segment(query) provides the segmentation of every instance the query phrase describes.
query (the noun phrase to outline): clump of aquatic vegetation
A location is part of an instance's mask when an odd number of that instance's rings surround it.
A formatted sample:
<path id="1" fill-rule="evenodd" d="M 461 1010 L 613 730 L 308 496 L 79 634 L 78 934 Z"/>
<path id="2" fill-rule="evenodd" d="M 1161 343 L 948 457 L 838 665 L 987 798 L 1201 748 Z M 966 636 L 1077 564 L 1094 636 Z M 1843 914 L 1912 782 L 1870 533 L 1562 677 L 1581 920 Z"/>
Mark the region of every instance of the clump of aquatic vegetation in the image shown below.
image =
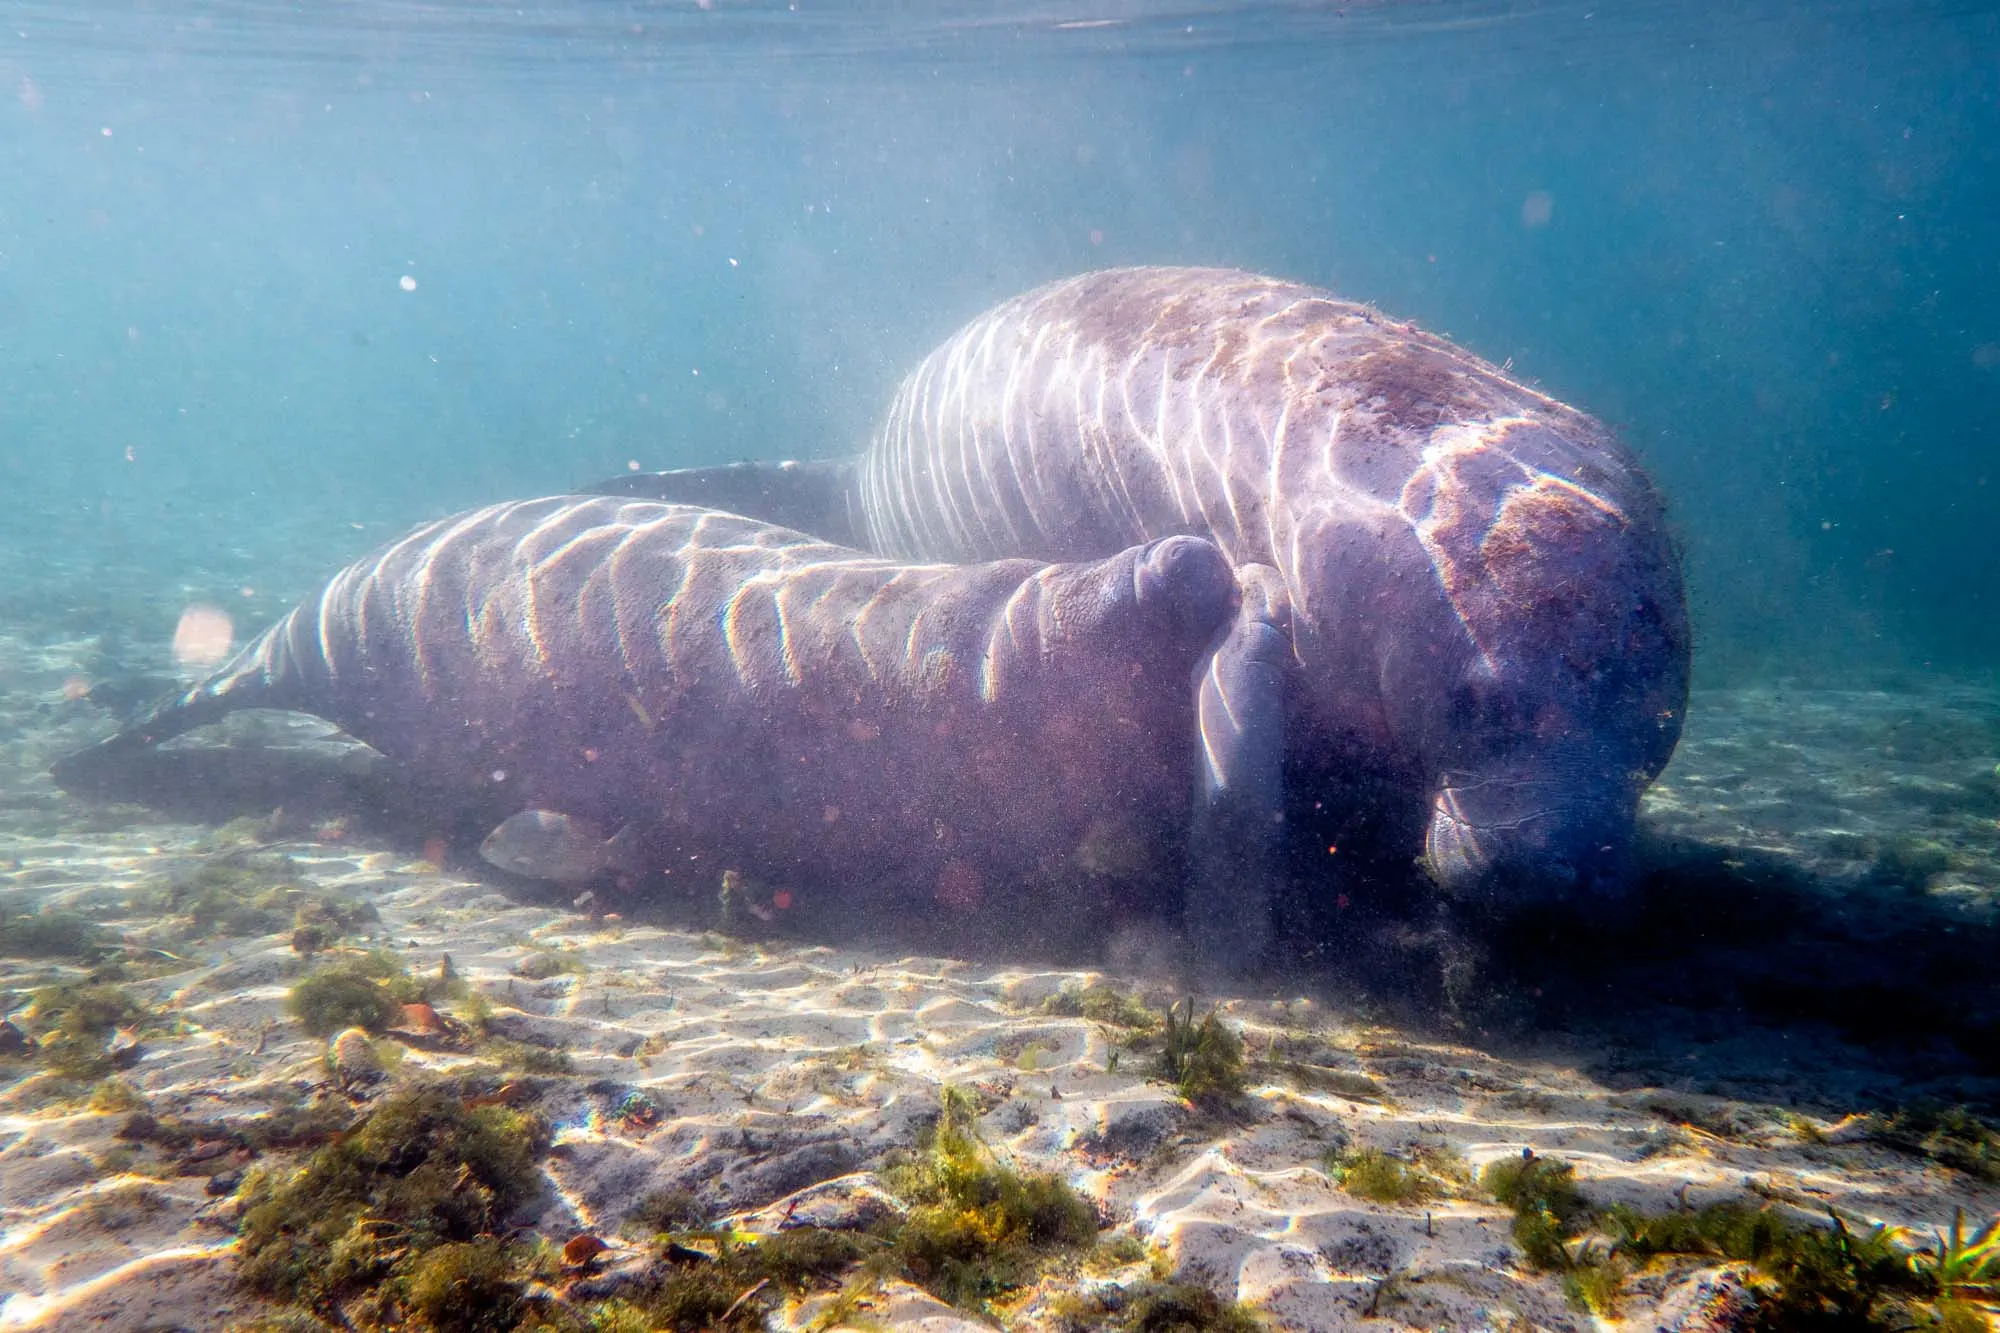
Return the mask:
<path id="1" fill-rule="evenodd" d="M 472 991 L 467 997 L 462 1012 L 465 1028 L 471 1035 L 475 1049 L 480 1056 L 505 1068 L 533 1075 L 559 1075 L 573 1072 L 573 1062 L 567 1049 L 532 1043 L 501 1035 L 494 1030 L 492 1004 L 481 994 Z M 447 988 L 458 983 L 446 982 Z"/>
<path id="2" fill-rule="evenodd" d="M 380 949 L 340 959 L 316 970 L 292 986 L 286 997 L 286 1010 L 313 1036 L 328 1036 L 347 1027 L 359 1027 L 376 1034 L 386 1030 L 406 1005 L 426 1000 L 424 986 L 409 975 L 394 955 Z"/>
<path id="3" fill-rule="evenodd" d="M 914 1206 L 889 1241 L 896 1271 L 955 1305 L 980 1310 L 990 1300 L 1031 1280 L 1042 1262 L 1055 1252 L 1089 1246 L 1099 1230 L 1095 1210 L 1058 1177 L 1050 1174 L 1022 1173 L 1000 1160 L 975 1132 L 975 1105 L 963 1090 L 945 1089 L 940 1116 L 921 1152 L 887 1172 L 886 1182 Z"/>
<path id="4" fill-rule="evenodd" d="M 262 1168 L 242 1185 L 240 1281 L 290 1310 L 270 1327 L 304 1327 L 307 1318 L 371 1333 L 397 1329 L 426 1333 L 635 1333 L 762 1330 L 787 1301 L 816 1292 L 828 1295 L 810 1327 L 865 1327 L 861 1312 L 885 1279 L 900 1276 L 981 1315 L 1061 1262 L 1122 1267 L 1145 1259 L 1145 1249 L 1133 1236 L 1099 1247 L 1096 1210 L 1055 1176 L 1018 1170 L 1000 1158 L 976 1131 L 977 1106 L 968 1092 L 948 1087 L 925 1139 L 882 1173 L 904 1206 L 868 1231 L 810 1227 L 751 1233 L 706 1220 L 700 1200 L 683 1189 L 648 1195 L 625 1221 L 644 1263 L 621 1263 L 614 1282 L 589 1282 L 615 1244 L 592 1234 L 560 1242 L 508 1226 L 542 1194 L 540 1162 L 551 1141 L 546 1123 L 495 1094 L 470 1095 L 469 1086 L 441 1083 L 403 1089 L 340 1128 L 313 1121 L 312 1152 L 293 1170 Z M 1079 1329 L 1253 1333 L 1264 1327 L 1252 1312 L 1197 1285 L 1170 1281 L 1156 1259 L 1152 1274 L 1124 1287 L 1057 1301 L 1057 1321 Z M 180 1143 L 206 1132 L 136 1115 L 133 1138 Z"/>
<path id="5" fill-rule="evenodd" d="M 1331 1092 L 1353 1101 L 1385 1103 L 1389 1100 L 1386 1092 L 1376 1080 L 1361 1072 L 1334 1068 L 1297 1060 L 1276 1060 L 1259 1063 L 1272 1073 L 1284 1078 L 1296 1087 L 1310 1091 Z"/>
<path id="6" fill-rule="evenodd" d="M 271 934 L 290 928 L 300 953 L 312 954 L 378 920 L 373 905 L 322 890 L 301 873 L 290 857 L 233 849 L 209 856 L 188 870 L 132 893 L 128 906 L 137 913 L 170 918 L 169 935 L 190 941 L 217 936 L 234 937 Z"/>
<path id="7" fill-rule="evenodd" d="M 695 1195 L 686 1189 L 671 1189 L 649 1192 L 622 1221 L 620 1230 L 640 1240 L 654 1235 L 699 1229 L 704 1225 L 705 1213 Z"/>
<path id="8" fill-rule="evenodd" d="M 0 956 L 29 959 L 69 959 L 87 963 L 101 958 L 110 948 L 100 927 L 86 918 L 72 913 L 48 911 L 9 914 L 0 908 Z"/>
<path id="9" fill-rule="evenodd" d="M 30 1048 L 49 1071 L 64 1081 L 95 1082 L 109 1076 L 124 1052 L 136 1052 L 136 1035 L 152 1018 L 147 1008 L 127 992 L 114 985 L 85 981 L 54 983 L 33 992 L 28 1003 L 11 1018 L 11 1025 L 34 1040 Z"/>
<path id="10" fill-rule="evenodd" d="M 1068 985 L 1043 1001 L 1042 1012 L 1053 1016 L 1078 1017 L 1113 1027 L 1135 1030 L 1151 1030 L 1160 1024 L 1162 1017 L 1133 995 L 1107 983 L 1100 982 L 1085 986 Z"/>
<path id="11" fill-rule="evenodd" d="M 516 964 L 515 973 L 526 980 L 546 980 L 563 974 L 582 974 L 587 970 L 581 956 L 572 950 L 562 949 L 546 949 L 527 955 Z"/>
<path id="12" fill-rule="evenodd" d="M 1418 1147 L 1405 1158 L 1374 1148 L 1331 1151 L 1326 1160 L 1328 1173 L 1346 1192 L 1373 1202 L 1402 1205 L 1418 1203 L 1460 1191 L 1470 1182 L 1469 1168 L 1454 1150 L 1444 1147 Z"/>
<path id="13" fill-rule="evenodd" d="M 1134 1051 L 1155 1051 L 1151 1076 L 1172 1084 L 1183 1098 L 1209 1109 L 1220 1108 L 1242 1095 L 1248 1085 L 1248 1066 L 1242 1037 L 1213 1010 L 1196 1019 L 1193 996 L 1157 1012 L 1134 996 L 1104 982 L 1085 987 L 1068 986 L 1043 1001 L 1042 1012 L 1058 1016 L 1081 1017 L 1125 1033 L 1124 1048 Z M 1116 1073 L 1121 1051 L 1115 1045 L 1109 1056 L 1109 1069 Z"/>
<path id="14" fill-rule="evenodd" d="M 1880 1142 L 1904 1151 L 1916 1153 L 1986 1181 L 2000 1182 L 2000 1131 L 1962 1107 L 1917 1106 L 1872 1119 L 1869 1134 Z"/>
<path id="15" fill-rule="evenodd" d="M 1901 1227 L 1856 1225 L 1829 1207 L 1825 1224 L 1808 1221 L 1767 1201 L 1724 1202 L 1647 1214 L 1622 1203 L 1599 1211 L 1582 1194 L 1569 1163 L 1524 1152 L 1521 1158 L 1496 1161 L 1485 1168 L 1480 1182 L 1514 1213 L 1512 1236 L 1530 1264 L 1562 1274 L 1566 1291 L 1577 1304 L 1601 1316 L 1616 1316 L 1626 1281 L 1652 1260 L 1666 1256 L 1694 1256 L 1749 1265 L 1755 1304 L 1743 1326 L 1752 1333 L 1789 1333 L 1793 1330 L 1983 1330 L 1987 1324 L 1974 1303 L 2000 1300 L 2000 1217 L 1968 1234 L 1961 1211 L 1948 1232 L 1914 1240 Z"/>
<path id="16" fill-rule="evenodd" d="M 509 1216 L 540 1193 L 539 1157 L 548 1145 L 548 1128 L 532 1115 L 501 1105 L 472 1105 L 446 1087 L 434 1086 L 391 1094 L 347 1133 L 317 1150 L 294 1172 L 262 1172 L 245 1183 L 239 1278 L 254 1291 L 349 1326 L 457 1329 L 510 1328 L 534 1262 L 522 1245 L 496 1239 Z"/>
<path id="17" fill-rule="evenodd" d="M 1247 1070 L 1242 1039 L 1212 1010 L 1196 1022 L 1192 996 L 1181 1006 L 1170 1007 L 1165 1014 L 1156 1075 L 1174 1084 L 1183 1097 L 1198 1104 L 1219 1105 L 1240 1096 L 1247 1088 Z"/>
<path id="18" fill-rule="evenodd" d="M 1268 1325 L 1248 1306 L 1223 1298 L 1205 1286 L 1189 1282 L 1154 1279 L 1126 1288 L 1112 1287 L 1059 1299 L 1051 1309 L 1055 1324 L 1066 1333 L 1093 1333 L 1106 1329 L 1114 1333 L 1263 1333 Z"/>

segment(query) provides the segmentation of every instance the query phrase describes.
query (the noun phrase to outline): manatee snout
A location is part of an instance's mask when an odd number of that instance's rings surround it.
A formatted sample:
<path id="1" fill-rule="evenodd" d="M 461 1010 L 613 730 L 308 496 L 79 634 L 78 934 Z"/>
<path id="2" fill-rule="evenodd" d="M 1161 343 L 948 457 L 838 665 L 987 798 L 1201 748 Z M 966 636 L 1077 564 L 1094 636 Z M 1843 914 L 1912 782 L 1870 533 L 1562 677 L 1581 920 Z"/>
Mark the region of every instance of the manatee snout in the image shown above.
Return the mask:
<path id="1" fill-rule="evenodd" d="M 1615 899 L 1624 896 L 1635 878 L 1633 846 L 1636 800 L 1631 794 L 1576 791 L 1565 782 L 1523 777 L 1501 777 L 1447 782 L 1433 795 L 1425 841 L 1424 867 L 1448 897 L 1503 909 L 1559 900 Z"/>
<path id="2" fill-rule="evenodd" d="M 1163 615 L 1175 624 L 1199 631 L 1222 625 L 1236 601 L 1236 579 L 1228 559 L 1214 543 L 1198 537 L 1179 535 L 1157 540 L 1137 551 L 1132 572 L 1132 587 L 1139 608 Z"/>

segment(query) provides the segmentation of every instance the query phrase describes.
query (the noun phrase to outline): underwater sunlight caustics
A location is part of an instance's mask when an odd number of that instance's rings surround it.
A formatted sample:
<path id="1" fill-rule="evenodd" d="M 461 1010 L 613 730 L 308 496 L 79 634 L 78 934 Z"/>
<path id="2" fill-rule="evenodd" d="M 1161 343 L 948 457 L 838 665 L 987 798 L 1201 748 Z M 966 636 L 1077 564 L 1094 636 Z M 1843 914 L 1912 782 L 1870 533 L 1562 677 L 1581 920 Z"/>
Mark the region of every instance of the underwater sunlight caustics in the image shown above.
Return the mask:
<path id="1" fill-rule="evenodd" d="M 717 869 L 804 887 L 832 913 L 888 909 L 896 900 L 931 913 L 981 908 L 986 884 L 1040 882 L 1078 902 L 1084 886 L 1063 880 L 1077 849 L 1115 829 L 1140 846 L 1175 847 L 1190 805 L 1194 706 L 1183 685 L 1231 612 L 1229 568 L 1213 544 L 1186 535 L 1138 544 L 1112 558 L 1057 566 L 1026 560 L 922 566 L 853 552 L 759 521 L 684 505 L 574 495 L 495 506 L 435 522 L 342 572 L 218 671 L 113 738 L 56 764 L 56 777 L 72 789 L 117 787 L 131 761 L 170 739 L 240 708 L 292 709 L 329 720 L 392 760 L 406 800 L 503 868 L 576 886 L 612 869 L 711 886 Z M 1094 876 L 1086 912 L 1112 907 L 1118 877 Z M 1135 894 L 1156 865 L 1142 856 L 1122 876 Z"/>
<path id="2" fill-rule="evenodd" d="M 1360 802 L 1384 829 L 1378 864 L 1417 857 L 1451 897 L 1505 908 L 1527 901 L 1617 894 L 1627 881 L 1637 799 L 1674 752 L 1689 687 L 1690 632 L 1680 565 L 1658 494 L 1630 452 L 1599 422 L 1519 383 L 1441 338 L 1311 287 L 1224 269 L 1140 268 L 1094 272 L 1008 300 L 956 332 L 906 378 L 872 447 L 853 462 L 737 467 L 615 477 L 597 489 L 669 499 L 727 496 L 763 516 L 902 559 L 1092 558 L 1179 533 L 1214 541 L 1236 571 L 1240 608 L 1193 689 L 1205 776 L 1192 835 L 1187 934 L 1225 974 L 1255 963 L 1270 940 L 1272 882 L 1301 849 L 1341 842 Z M 1354 890 L 1339 877 L 1363 859 L 1320 856 L 1313 892 L 1326 901 Z"/>

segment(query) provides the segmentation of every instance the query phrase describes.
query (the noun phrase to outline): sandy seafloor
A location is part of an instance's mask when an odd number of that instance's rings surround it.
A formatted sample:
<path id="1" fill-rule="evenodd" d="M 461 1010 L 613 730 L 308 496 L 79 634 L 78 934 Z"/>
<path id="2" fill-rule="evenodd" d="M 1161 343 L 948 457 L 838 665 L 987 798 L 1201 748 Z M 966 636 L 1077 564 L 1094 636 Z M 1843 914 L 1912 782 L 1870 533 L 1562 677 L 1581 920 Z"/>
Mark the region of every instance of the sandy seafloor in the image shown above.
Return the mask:
<path id="1" fill-rule="evenodd" d="M 949 1082 L 975 1091 L 985 1139 L 1021 1166 L 1056 1170 L 1181 1274 L 1251 1304 L 1277 1329 L 1587 1327 L 1594 1323 L 1510 1245 L 1507 1212 L 1473 1190 L 1410 1208 L 1371 1204 L 1337 1189 L 1324 1168 L 1330 1148 L 1453 1149 L 1474 1167 L 1528 1148 L 1571 1161 L 1595 1202 L 1766 1198 L 1924 1229 L 2000 1211 L 2000 1189 L 1873 1135 L 1863 1114 L 1923 1101 L 1991 1108 L 2000 1092 L 1987 991 L 1909 941 L 1989 937 L 2000 885 L 2000 690 L 1918 677 L 1850 690 L 1779 685 L 1699 692 L 1677 760 L 1646 803 L 1650 855 L 1709 875 L 1637 981 L 1531 960 L 1503 973 L 1525 995 L 1442 1015 L 1333 979 L 1220 997 L 1253 1056 L 1250 1096 L 1229 1116 L 1199 1114 L 1132 1057 L 1108 1071 L 1112 1030 L 1039 1009 L 1059 989 L 1109 978 L 1161 1003 L 1177 995 L 1171 977 L 785 941 L 744 944 L 638 914 L 595 922 L 561 900 L 424 863 L 413 850 L 306 827 L 270 843 L 317 886 L 366 898 L 381 917 L 362 942 L 391 948 L 420 976 L 449 956 L 510 1036 L 570 1049 L 575 1074 L 535 1080 L 532 1105 L 558 1127 L 540 1231 L 615 1233 L 621 1215 L 650 1190 L 685 1186 L 718 1216 L 755 1210 L 910 1144 Z M 0 1328 L 221 1329 L 258 1308 L 232 1286 L 230 1172 L 149 1150 L 116 1153 L 121 1117 L 39 1095 L 31 1066 L 0 1066 Z M 45 775 L 48 760 L 111 729 L 107 713 L 64 697 L 65 682 L 109 665 L 86 611 L 42 619 L 25 609 L 0 630 L 0 909 L 85 912 L 143 945 L 153 925 L 126 897 L 213 856 L 212 828 L 64 796 Z M 287 932 L 191 945 L 183 968 L 126 987 L 170 1021 L 122 1074 L 157 1114 L 218 1121 L 253 1117 L 322 1087 L 324 1046 L 283 1015 L 284 990 L 304 969 Z M 911 1288 L 890 1283 L 867 1313 L 891 1328 L 987 1327 Z M 1346 1096 L 1275 1076 L 1260 1052 L 1367 1079 Z M 1672 1272 L 1634 1281 L 1625 1321 L 1654 1328 Z M 15 1008 L 49 963 L 0 958 L 0 996 Z M 524 956 L 573 949 L 583 969 L 533 981 L 518 974 Z M 110 654 L 123 669 L 165 668 L 165 644 L 139 635 Z M 1047 1328 L 1046 1299 L 1076 1275 L 1023 1294 L 1007 1325 Z M 657 1124 L 621 1120 L 615 1110 L 637 1088 L 658 1108 Z M 1807 969 L 1798 985 L 1747 984 L 1760 966 Z M 398 1079 L 464 1058 L 411 1049 Z"/>

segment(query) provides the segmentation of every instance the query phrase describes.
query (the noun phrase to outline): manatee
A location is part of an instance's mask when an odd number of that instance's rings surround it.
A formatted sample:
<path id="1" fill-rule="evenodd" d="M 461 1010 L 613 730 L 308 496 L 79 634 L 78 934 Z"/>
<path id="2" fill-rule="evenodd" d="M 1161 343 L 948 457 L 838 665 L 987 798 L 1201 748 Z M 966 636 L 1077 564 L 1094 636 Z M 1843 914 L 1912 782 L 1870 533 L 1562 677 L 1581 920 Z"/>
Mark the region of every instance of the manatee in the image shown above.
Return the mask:
<path id="1" fill-rule="evenodd" d="M 575 878 L 602 866 L 640 864 L 710 894 L 726 868 L 769 885 L 819 886 L 964 907 L 1024 881 L 1068 874 L 1109 840 L 1134 839 L 1178 857 L 1175 829 L 1188 821 L 1195 761 L 1188 681 L 1234 612 L 1237 594 L 1228 564 L 1214 544 L 1184 535 L 1139 544 L 1103 560 L 1055 565 L 1024 559 L 971 564 L 915 564 L 861 554 L 756 520 L 692 506 L 566 495 L 484 508 L 431 523 L 339 573 L 215 672 L 108 740 L 57 762 L 56 779 L 69 788 L 238 708 L 286 709 L 323 717 L 382 753 L 418 803 L 465 843 L 501 824 L 488 848 L 549 865 L 550 847 L 575 853 L 589 830 L 618 833 Z"/>
<path id="2" fill-rule="evenodd" d="M 661 496 L 722 486 L 774 521 L 792 515 L 826 536 L 897 558 L 1081 560 L 1178 533 L 1205 537 L 1226 553 L 1243 591 L 1239 612 L 1197 686 L 1203 762 L 1190 916 L 1224 967 L 1255 957 L 1270 933 L 1268 892 L 1289 825 L 1367 825 L 1424 867 L 1451 900 L 1484 908 L 1616 892 L 1629 881 L 1636 803 L 1676 746 L 1689 687 L 1690 631 L 1679 558 L 1657 489 L 1608 428 L 1439 337 L 1313 287 L 1227 269 L 1133 268 L 1090 273 L 1032 290 L 977 317 L 928 355 L 897 390 L 880 433 L 859 459 L 623 476 L 595 489 Z"/>

